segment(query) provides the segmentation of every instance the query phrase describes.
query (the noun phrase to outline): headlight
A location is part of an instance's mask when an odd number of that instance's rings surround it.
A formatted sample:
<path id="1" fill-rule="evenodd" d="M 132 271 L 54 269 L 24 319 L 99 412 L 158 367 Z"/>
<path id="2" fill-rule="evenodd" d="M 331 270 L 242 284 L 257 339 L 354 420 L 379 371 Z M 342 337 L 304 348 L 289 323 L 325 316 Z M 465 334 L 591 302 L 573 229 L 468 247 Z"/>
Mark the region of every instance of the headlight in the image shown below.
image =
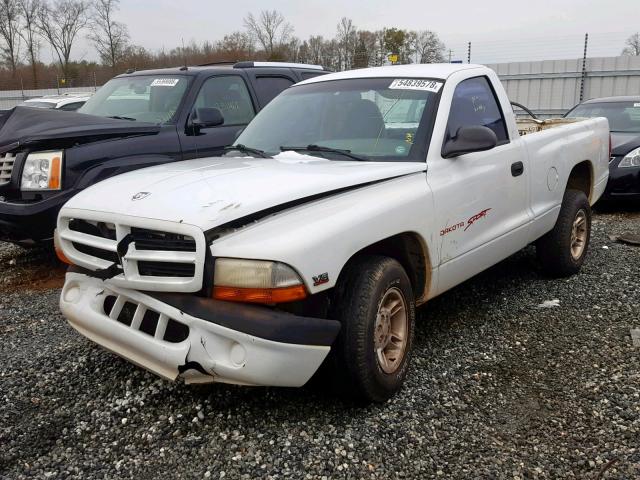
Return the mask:
<path id="1" fill-rule="evenodd" d="M 36 152 L 28 154 L 23 169 L 21 181 L 21 189 L 24 191 L 36 191 L 57 190 L 61 190 L 62 163 L 63 151 L 51 151 L 49 152 Z"/>
<path id="2" fill-rule="evenodd" d="M 626 155 L 618 165 L 619 168 L 634 167 L 640 167 L 640 148 L 637 148 Z"/>
<path id="3" fill-rule="evenodd" d="M 215 260 L 213 298 L 220 300 L 269 304 L 285 303 L 306 298 L 306 291 L 300 277 L 292 268 L 285 264 L 277 262 L 266 261 L 223 258 L 219 258 Z"/>

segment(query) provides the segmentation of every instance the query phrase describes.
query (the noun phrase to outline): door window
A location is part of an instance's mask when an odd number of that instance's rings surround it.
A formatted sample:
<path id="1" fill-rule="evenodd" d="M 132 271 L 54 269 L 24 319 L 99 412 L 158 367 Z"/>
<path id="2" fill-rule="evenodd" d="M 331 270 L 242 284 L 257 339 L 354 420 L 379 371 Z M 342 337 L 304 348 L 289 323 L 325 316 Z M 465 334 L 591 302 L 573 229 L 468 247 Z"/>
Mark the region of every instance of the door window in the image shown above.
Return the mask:
<path id="1" fill-rule="evenodd" d="M 243 80 L 238 76 L 222 76 L 210 78 L 203 84 L 196 100 L 194 108 L 197 116 L 197 108 L 218 108 L 224 117 L 224 125 L 244 125 L 249 123 L 255 115 L 255 113 L 249 92 Z"/>
<path id="2" fill-rule="evenodd" d="M 256 76 L 256 91 L 263 107 L 284 90 L 294 84 L 294 81 L 289 78 L 280 76 Z"/>
<path id="3" fill-rule="evenodd" d="M 475 77 L 461 82 L 456 88 L 452 102 L 447 128 L 447 136 L 446 141 L 455 137 L 459 128 L 465 126 L 484 126 L 489 128 L 496 134 L 499 144 L 508 142 L 506 123 L 494 93 L 486 77 Z"/>

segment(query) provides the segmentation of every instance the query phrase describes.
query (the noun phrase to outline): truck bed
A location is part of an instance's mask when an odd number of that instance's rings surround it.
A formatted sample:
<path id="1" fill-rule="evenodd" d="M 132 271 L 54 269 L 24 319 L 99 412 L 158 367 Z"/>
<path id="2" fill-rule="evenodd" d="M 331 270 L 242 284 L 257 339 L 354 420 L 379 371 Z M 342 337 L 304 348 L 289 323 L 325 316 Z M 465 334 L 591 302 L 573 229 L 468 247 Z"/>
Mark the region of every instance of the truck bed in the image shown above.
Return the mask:
<path id="1" fill-rule="evenodd" d="M 564 125 L 586 120 L 587 119 L 573 118 L 555 118 L 543 120 L 530 118 L 525 118 L 523 119 L 516 119 L 517 128 L 520 135 L 525 135 L 542 131 Z"/>

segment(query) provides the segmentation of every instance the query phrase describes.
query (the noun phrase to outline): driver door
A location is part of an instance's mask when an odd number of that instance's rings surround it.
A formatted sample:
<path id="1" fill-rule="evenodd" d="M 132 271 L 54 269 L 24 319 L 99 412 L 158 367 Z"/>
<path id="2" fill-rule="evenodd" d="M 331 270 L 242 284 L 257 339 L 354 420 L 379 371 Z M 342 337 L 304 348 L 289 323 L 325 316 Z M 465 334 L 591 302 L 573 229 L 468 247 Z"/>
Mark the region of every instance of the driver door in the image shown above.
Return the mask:
<path id="1" fill-rule="evenodd" d="M 238 75 L 222 75 L 209 78 L 204 81 L 195 100 L 184 130 L 181 135 L 181 141 L 185 159 L 205 157 L 219 153 L 223 147 L 230 145 L 234 142 L 238 134 L 255 116 L 255 108 L 250 94 L 243 78 Z M 198 108 L 218 108 L 224 117 L 224 123 L 218 126 L 203 128 L 194 128 L 191 124 L 192 120 L 197 117 Z"/>
<path id="2" fill-rule="evenodd" d="M 457 85 L 449 114 L 444 143 L 454 138 L 459 128 L 465 126 L 485 126 L 494 131 L 498 140 L 496 147 L 487 151 L 469 153 L 452 158 L 439 157 L 428 169 L 427 180 L 433 192 L 438 221 L 440 279 L 438 290 L 443 291 L 505 258 L 526 245 L 527 230 L 530 218 L 528 199 L 528 169 L 526 152 L 519 138 L 513 140 L 509 138 L 505 118 L 491 85 L 486 77 L 476 77 L 462 81 Z"/>

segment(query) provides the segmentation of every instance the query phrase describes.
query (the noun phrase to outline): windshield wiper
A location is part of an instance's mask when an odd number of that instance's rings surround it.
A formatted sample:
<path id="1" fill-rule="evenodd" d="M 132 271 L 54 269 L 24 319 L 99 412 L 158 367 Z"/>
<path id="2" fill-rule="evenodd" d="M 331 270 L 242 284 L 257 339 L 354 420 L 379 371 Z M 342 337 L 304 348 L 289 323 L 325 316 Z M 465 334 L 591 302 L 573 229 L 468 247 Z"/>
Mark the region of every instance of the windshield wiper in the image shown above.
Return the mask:
<path id="1" fill-rule="evenodd" d="M 229 146 L 223 148 L 223 151 L 227 152 L 230 151 L 239 151 L 245 153 L 253 154 L 258 156 L 262 158 L 273 158 L 262 150 L 254 148 L 249 147 L 242 144 L 237 144 Z"/>
<path id="2" fill-rule="evenodd" d="M 357 161 L 368 161 L 367 159 L 361 156 L 351 153 L 351 150 L 333 148 L 314 144 L 312 144 L 305 146 L 281 146 L 280 149 L 282 151 L 292 151 L 296 152 L 301 151 L 316 152 L 333 153 L 345 156 Z"/>
<path id="3" fill-rule="evenodd" d="M 123 120 L 136 121 L 136 119 L 134 118 L 123 116 L 109 116 L 106 118 L 118 119 Z"/>

